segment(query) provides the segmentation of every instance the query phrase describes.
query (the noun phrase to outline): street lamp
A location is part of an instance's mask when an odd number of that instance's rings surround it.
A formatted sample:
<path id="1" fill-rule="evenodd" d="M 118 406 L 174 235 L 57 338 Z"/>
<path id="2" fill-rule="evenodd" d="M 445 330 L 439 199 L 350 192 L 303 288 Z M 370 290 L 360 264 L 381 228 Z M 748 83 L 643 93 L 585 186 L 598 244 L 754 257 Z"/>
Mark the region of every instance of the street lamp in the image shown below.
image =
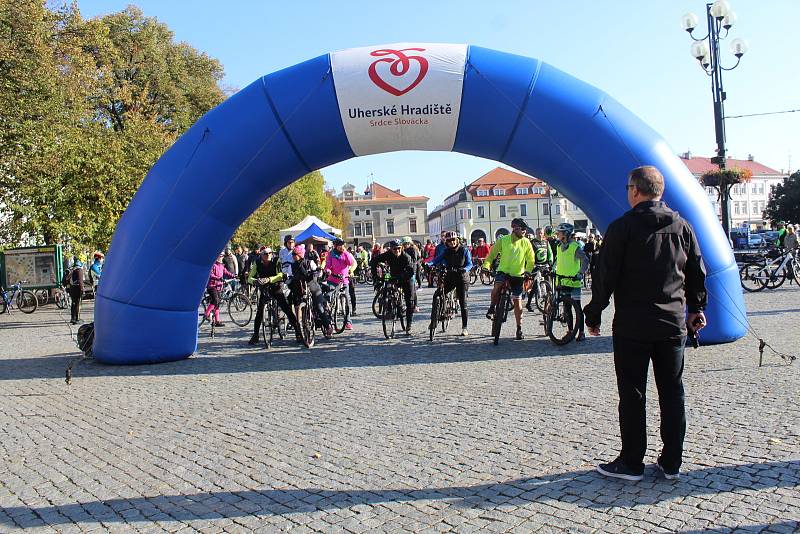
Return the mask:
<path id="1" fill-rule="evenodd" d="M 726 163 L 724 102 L 727 97 L 722 84 L 722 71 L 734 70 L 739 64 L 741 58 L 748 50 L 748 42 L 740 38 L 733 39 L 730 44 L 731 51 L 737 59 L 735 64 L 729 68 L 722 67 L 720 60 L 720 41 L 726 38 L 737 17 L 726 0 L 717 0 L 713 3 L 706 4 L 708 34 L 702 38 L 697 38 L 692 34 L 700 19 L 693 13 L 686 13 L 681 20 L 681 25 L 693 40 L 690 50 L 691 54 L 699 63 L 704 72 L 711 77 L 717 150 L 717 156 L 710 160 L 718 165 L 720 169 L 725 169 Z M 730 235 L 729 204 L 731 184 L 727 183 L 718 184 L 721 206 L 722 223 L 727 239 Z"/>

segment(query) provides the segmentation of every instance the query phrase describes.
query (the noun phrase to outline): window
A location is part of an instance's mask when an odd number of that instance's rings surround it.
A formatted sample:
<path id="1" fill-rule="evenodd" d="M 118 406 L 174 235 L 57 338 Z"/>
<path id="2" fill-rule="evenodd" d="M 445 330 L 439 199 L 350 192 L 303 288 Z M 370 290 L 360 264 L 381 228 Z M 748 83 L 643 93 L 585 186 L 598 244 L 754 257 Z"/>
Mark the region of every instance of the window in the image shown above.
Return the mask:
<path id="1" fill-rule="evenodd" d="M 542 214 L 548 216 L 550 215 L 550 204 L 543 204 L 542 207 Z"/>
<path id="2" fill-rule="evenodd" d="M 520 216 L 524 217 L 527 216 L 527 204 L 520 204 Z"/>
<path id="3" fill-rule="evenodd" d="M 409 219 L 409 229 L 411 234 L 417 233 L 417 220 L 415 219 Z"/>
<path id="4" fill-rule="evenodd" d="M 362 235 L 362 227 L 361 223 L 355 223 L 354 226 L 354 231 L 353 235 L 356 237 L 361 237 Z"/>
<path id="5" fill-rule="evenodd" d="M 392 220 L 388 220 L 386 221 L 387 229 L 387 234 L 394 234 L 394 221 Z"/>
<path id="6" fill-rule="evenodd" d="M 766 205 L 766 201 L 759 201 L 759 212 L 763 212 L 765 209 Z"/>
<path id="7" fill-rule="evenodd" d="M 494 188 L 493 190 L 493 194 L 496 196 L 501 196 L 505 195 L 505 189 L 498 188 Z"/>
<path id="8" fill-rule="evenodd" d="M 392 213 L 392 208 L 387 208 L 387 214 L 391 215 Z"/>
<path id="9" fill-rule="evenodd" d="M 752 184 L 751 192 L 754 194 L 758 193 L 757 192 L 757 184 L 755 183 Z"/>
<path id="10" fill-rule="evenodd" d="M 354 212 L 355 217 L 360 215 L 360 210 L 356 209 Z"/>
<path id="11" fill-rule="evenodd" d="M 484 206 L 479 206 L 481 205 L 477 206 L 477 217 L 480 218 L 485 218 L 485 210 Z"/>
<path id="12" fill-rule="evenodd" d="M 741 202 L 734 202 L 734 213 L 737 215 L 741 214 L 740 203 Z"/>
<path id="13" fill-rule="evenodd" d="M 459 211 L 459 219 L 462 220 L 471 219 L 472 217 L 472 212 L 471 208 L 460 208 Z"/>
<path id="14" fill-rule="evenodd" d="M 753 201 L 752 204 L 752 214 L 757 214 L 758 212 L 758 203 L 757 201 Z"/>
<path id="15" fill-rule="evenodd" d="M 529 194 L 529 188 L 527 187 L 517 187 L 516 190 L 516 194 L 521 195 L 525 195 Z"/>
<path id="16" fill-rule="evenodd" d="M 758 193 L 760 194 L 764 194 L 764 183 L 762 182 L 761 181 L 758 185 Z"/>
<path id="17" fill-rule="evenodd" d="M 370 216 L 371 212 L 370 209 L 366 209 L 365 211 L 365 215 L 368 216 Z"/>
<path id="18" fill-rule="evenodd" d="M 500 218 L 504 218 L 507 216 L 506 213 L 506 205 L 501 204 L 499 207 L 499 214 Z"/>
<path id="19" fill-rule="evenodd" d="M 365 223 L 364 224 L 364 235 L 367 236 L 371 236 L 372 234 L 372 222 L 367 222 Z"/>
<path id="20" fill-rule="evenodd" d="M 489 190 L 483 189 L 478 189 L 477 192 L 477 196 L 489 196 Z"/>
<path id="21" fill-rule="evenodd" d="M 410 207 L 410 212 L 411 214 L 415 214 L 415 207 L 411 206 L 413 207 Z"/>
<path id="22" fill-rule="evenodd" d="M 561 207 L 560 203 L 556 203 L 558 204 L 555 204 L 555 209 L 554 213 L 557 215 L 560 214 L 561 210 Z"/>

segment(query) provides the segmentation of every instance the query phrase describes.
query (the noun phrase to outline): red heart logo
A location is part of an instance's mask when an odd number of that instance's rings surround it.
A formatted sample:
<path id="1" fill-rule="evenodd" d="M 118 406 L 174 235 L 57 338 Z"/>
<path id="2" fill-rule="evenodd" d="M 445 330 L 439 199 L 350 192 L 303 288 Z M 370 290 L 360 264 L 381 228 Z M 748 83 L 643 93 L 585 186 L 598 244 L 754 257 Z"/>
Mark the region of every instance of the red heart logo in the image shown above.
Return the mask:
<path id="1" fill-rule="evenodd" d="M 377 57 L 386 56 L 395 56 L 394 58 L 388 57 L 383 57 L 371 63 L 368 70 L 369 76 L 375 85 L 387 92 L 396 96 L 400 96 L 410 91 L 420 83 L 427 73 L 428 69 L 428 62 L 426 58 L 418 55 L 407 55 L 403 52 L 410 51 L 416 51 L 421 52 L 426 50 L 421 48 L 409 48 L 400 50 L 386 49 L 374 50 L 370 55 Z M 390 63 L 389 72 L 394 76 L 401 77 L 408 73 L 411 67 L 411 60 L 415 60 L 419 63 L 420 69 L 419 73 L 416 78 L 411 84 L 404 88 L 398 88 L 382 78 L 377 71 L 377 64 L 385 62 Z"/>

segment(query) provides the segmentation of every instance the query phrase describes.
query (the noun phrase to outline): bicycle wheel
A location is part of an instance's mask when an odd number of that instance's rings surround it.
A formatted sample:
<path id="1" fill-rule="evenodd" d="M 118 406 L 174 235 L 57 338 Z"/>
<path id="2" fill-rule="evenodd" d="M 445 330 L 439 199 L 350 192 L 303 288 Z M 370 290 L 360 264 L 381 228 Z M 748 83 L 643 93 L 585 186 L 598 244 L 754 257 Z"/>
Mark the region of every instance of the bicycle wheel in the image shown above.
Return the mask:
<path id="1" fill-rule="evenodd" d="M 776 289 L 781 286 L 785 282 L 787 277 L 787 273 L 785 269 L 778 273 L 776 268 L 765 267 L 764 269 L 767 271 L 766 280 L 766 287 L 770 289 Z"/>
<path id="2" fill-rule="evenodd" d="M 264 345 L 267 350 L 271 349 L 273 338 L 273 327 L 271 319 L 271 305 L 267 305 L 265 312 L 266 317 L 264 317 L 261 326 L 261 332 L 263 339 Z"/>
<path id="3" fill-rule="evenodd" d="M 55 303 L 58 308 L 62 310 L 71 307 L 71 300 L 68 294 L 65 290 L 61 289 L 57 289 L 54 296 Z"/>
<path id="4" fill-rule="evenodd" d="M 469 273 L 469 285 L 473 285 L 477 282 L 478 278 L 478 274 L 476 270 L 475 269 L 471 269 Z"/>
<path id="5" fill-rule="evenodd" d="M 570 342 L 576 336 L 578 327 L 577 322 L 577 318 L 580 311 L 577 302 L 567 297 L 561 297 L 554 302 L 546 319 L 545 327 L 548 337 L 557 345 L 564 345 Z"/>
<path id="6" fill-rule="evenodd" d="M 429 331 L 430 341 L 433 341 L 438 326 L 442 305 L 442 297 L 441 293 L 438 289 L 434 295 L 432 303 L 431 319 L 429 327 Z"/>
<path id="7" fill-rule="evenodd" d="M 336 334 L 340 334 L 345 331 L 345 326 L 349 318 L 349 304 L 347 296 L 344 292 L 340 292 L 335 298 L 332 316 Z"/>
<path id="8" fill-rule="evenodd" d="M 49 301 L 49 292 L 45 289 L 35 289 L 34 293 L 37 299 L 39 306 L 45 306 Z"/>
<path id="9" fill-rule="evenodd" d="M 372 304 L 372 309 L 374 316 L 378 319 L 382 319 L 383 313 L 383 305 L 382 292 L 380 291 L 375 294 Z"/>
<path id="10" fill-rule="evenodd" d="M 493 284 L 494 280 L 495 277 L 493 273 L 485 271 L 481 271 L 479 276 L 480 280 L 483 285 L 489 285 Z"/>
<path id="11" fill-rule="evenodd" d="M 536 301 L 535 305 L 539 311 L 544 313 L 548 298 L 552 295 L 552 288 L 549 281 L 542 279 L 537 282 L 536 291 Z"/>
<path id="12" fill-rule="evenodd" d="M 35 312 L 38 307 L 38 302 L 36 297 L 33 292 L 27 290 L 23 290 L 17 294 L 16 301 L 17 308 L 24 313 L 29 314 Z"/>
<path id="13" fill-rule="evenodd" d="M 234 293 L 229 300 L 227 310 L 232 321 L 238 326 L 243 327 L 248 325 L 252 318 L 253 313 L 252 306 L 249 299 L 242 293 Z"/>
<path id="14" fill-rule="evenodd" d="M 386 339 L 390 339 L 394 337 L 394 324 L 396 317 L 395 303 L 392 298 L 388 298 L 383 307 L 381 321 L 382 319 L 382 328 Z"/>
<path id="15" fill-rule="evenodd" d="M 275 331 L 281 340 L 285 339 L 286 334 L 287 330 L 287 319 L 283 312 L 276 301 L 273 305 L 273 311 L 274 313 L 273 317 L 273 321 L 275 325 Z"/>
<path id="16" fill-rule="evenodd" d="M 449 326 L 449 322 L 454 315 L 455 304 L 454 306 L 452 292 L 451 295 L 444 299 L 444 305 L 441 312 L 440 317 L 441 330 L 444 334 Z"/>
<path id="17" fill-rule="evenodd" d="M 766 279 L 762 280 L 759 276 L 759 271 L 762 269 L 763 265 L 759 263 L 749 263 L 744 265 L 740 269 L 740 282 L 743 289 L 749 292 L 757 292 L 763 290 L 766 286 Z M 765 272 L 763 276 L 767 276 Z"/>
<path id="18" fill-rule="evenodd" d="M 301 325 L 303 344 L 309 349 L 313 347 L 315 339 L 315 326 L 310 304 L 307 302 L 301 307 Z"/>
<path id="19" fill-rule="evenodd" d="M 506 309 L 510 300 L 508 292 L 504 290 L 500 295 L 496 306 L 492 327 L 493 344 L 498 345 L 502 326 L 507 312 Z"/>

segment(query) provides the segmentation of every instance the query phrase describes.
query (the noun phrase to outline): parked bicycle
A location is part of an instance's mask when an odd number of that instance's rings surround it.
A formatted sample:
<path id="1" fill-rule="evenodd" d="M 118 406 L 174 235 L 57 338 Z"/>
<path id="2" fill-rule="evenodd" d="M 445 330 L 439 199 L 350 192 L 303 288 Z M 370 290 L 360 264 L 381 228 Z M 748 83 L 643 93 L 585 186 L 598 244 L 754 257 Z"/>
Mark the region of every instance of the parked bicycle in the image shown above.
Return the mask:
<path id="1" fill-rule="evenodd" d="M 746 290 L 752 292 L 762 291 L 764 288 L 777 289 L 788 279 L 800 284 L 800 263 L 794 253 L 777 251 L 777 253 L 766 253 L 759 258 L 743 265 L 740 269 L 740 278 L 742 287 Z"/>
<path id="2" fill-rule="evenodd" d="M 24 313 L 29 314 L 35 312 L 38 307 L 38 302 L 36 297 L 33 292 L 24 289 L 23 286 L 28 281 L 19 281 L 8 288 L 1 289 L 3 309 L 1 313 L 6 313 L 10 314 L 13 308 L 15 307 Z"/>
<path id="3" fill-rule="evenodd" d="M 545 304 L 544 316 L 545 322 L 544 326 L 546 335 L 557 345 L 565 345 L 575 338 L 581 326 L 581 311 L 577 302 L 572 299 L 570 292 L 572 288 L 566 287 L 559 283 L 562 280 L 579 280 L 579 277 L 569 277 L 558 275 L 554 275 L 555 286 L 551 296 Z"/>

